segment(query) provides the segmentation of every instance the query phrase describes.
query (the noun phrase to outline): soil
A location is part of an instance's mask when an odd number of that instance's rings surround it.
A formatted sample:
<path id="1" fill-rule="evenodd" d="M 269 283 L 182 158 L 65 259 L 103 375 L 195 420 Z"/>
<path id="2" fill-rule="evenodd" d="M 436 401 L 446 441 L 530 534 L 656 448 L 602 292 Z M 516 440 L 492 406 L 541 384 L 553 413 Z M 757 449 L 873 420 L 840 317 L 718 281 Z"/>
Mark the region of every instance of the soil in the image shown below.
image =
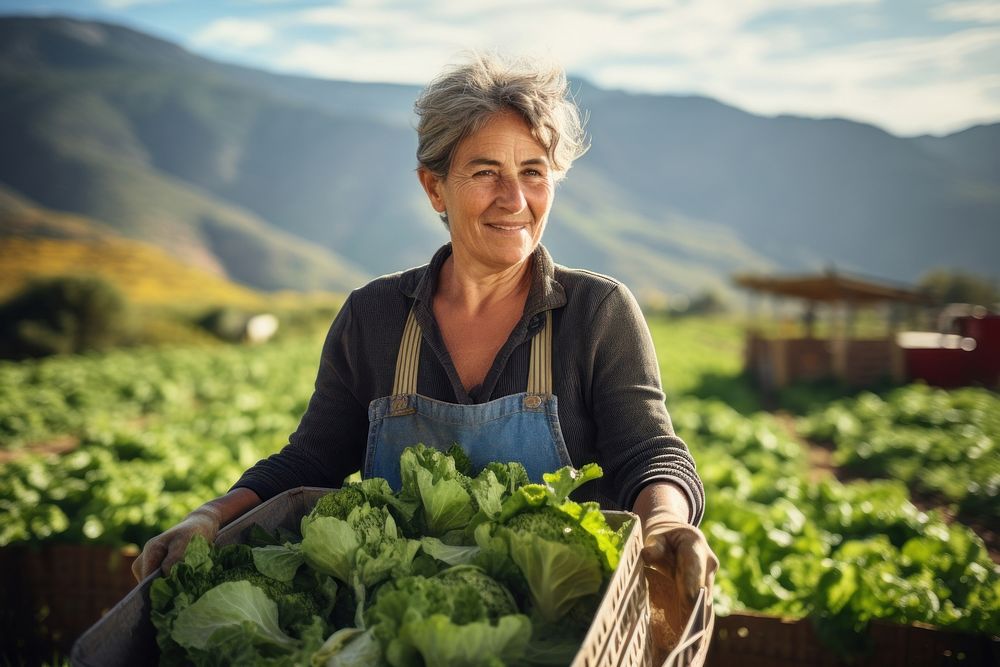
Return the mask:
<path id="1" fill-rule="evenodd" d="M 32 443 L 9 450 L 0 450 L 0 464 L 8 463 L 19 459 L 25 456 L 35 454 L 62 454 L 73 450 L 80 445 L 80 439 L 73 436 L 65 436 L 42 442 Z"/>

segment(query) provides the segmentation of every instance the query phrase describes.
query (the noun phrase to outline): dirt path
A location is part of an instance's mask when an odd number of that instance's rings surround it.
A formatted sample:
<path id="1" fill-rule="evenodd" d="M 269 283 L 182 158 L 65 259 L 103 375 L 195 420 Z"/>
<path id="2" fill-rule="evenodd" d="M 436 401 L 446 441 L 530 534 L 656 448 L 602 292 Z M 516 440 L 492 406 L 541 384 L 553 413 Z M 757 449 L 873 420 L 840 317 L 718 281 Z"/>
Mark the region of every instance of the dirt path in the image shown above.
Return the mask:
<path id="1" fill-rule="evenodd" d="M 63 436 L 48 441 L 28 444 L 13 449 L 5 450 L 0 450 L 0 464 L 5 464 L 19 459 L 29 455 L 62 454 L 73 450 L 80 445 L 80 438 L 73 436 Z"/>

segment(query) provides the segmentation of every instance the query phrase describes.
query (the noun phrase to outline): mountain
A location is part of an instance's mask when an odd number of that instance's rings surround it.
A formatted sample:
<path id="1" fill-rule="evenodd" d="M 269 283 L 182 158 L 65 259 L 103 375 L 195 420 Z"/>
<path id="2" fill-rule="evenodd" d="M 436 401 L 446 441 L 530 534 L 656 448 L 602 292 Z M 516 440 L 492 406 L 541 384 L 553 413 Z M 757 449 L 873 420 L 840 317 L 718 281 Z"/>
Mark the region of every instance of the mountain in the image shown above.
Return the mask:
<path id="1" fill-rule="evenodd" d="M 332 250 L 307 241 L 217 193 L 240 149 L 240 136 L 233 131 L 241 111 L 248 117 L 275 115 L 271 99 L 216 80 L 211 74 L 199 75 L 191 57 L 179 49 L 127 30 L 67 20 L 17 20 L 0 21 L 0 125 L 0 182 L 48 208 L 80 214 L 105 223 L 124 236 L 152 243 L 191 264 L 257 288 L 346 289 L 361 282 L 368 273 Z"/>
<path id="2" fill-rule="evenodd" d="M 371 276 L 423 263 L 448 236 L 416 183 L 412 103 L 420 89 L 413 86 L 349 83 L 279 75 L 207 60 L 167 42 L 118 26 L 71 19 L 0 17 L 0 183 L 45 207 L 85 216 L 125 237 L 155 244 L 185 262 L 256 288 L 349 289 Z M 707 98 L 631 94 L 574 82 L 580 104 L 589 112 L 593 146 L 559 186 L 545 242 L 559 262 L 616 275 L 642 296 L 729 289 L 729 274 L 747 270 L 800 270 L 830 265 L 905 282 L 938 265 L 992 273 L 1000 235 L 1000 125 L 981 126 L 945 137 L 899 138 L 872 126 L 844 120 L 756 116 Z"/>

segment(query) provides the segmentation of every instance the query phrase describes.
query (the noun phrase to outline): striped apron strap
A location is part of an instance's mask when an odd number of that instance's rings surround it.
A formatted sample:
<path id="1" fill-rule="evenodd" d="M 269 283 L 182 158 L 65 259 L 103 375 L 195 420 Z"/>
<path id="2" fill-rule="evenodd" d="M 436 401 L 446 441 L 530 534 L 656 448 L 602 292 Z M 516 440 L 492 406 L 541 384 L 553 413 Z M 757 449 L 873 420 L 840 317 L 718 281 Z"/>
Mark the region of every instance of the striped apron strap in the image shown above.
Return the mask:
<path id="1" fill-rule="evenodd" d="M 397 358 L 392 395 L 397 396 L 403 394 L 416 394 L 421 338 L 421 330 L 415 318 L 414 312 L 411 308 L 406 321 Z"/>
<path id="2" fill-rule="evenodd" d="M 552 310 L 545 311 L 545 323 L 542 330 L 532 338 L 527 388 L 527 394 L 551 395 L 553 387 L 552 364 Z"/>

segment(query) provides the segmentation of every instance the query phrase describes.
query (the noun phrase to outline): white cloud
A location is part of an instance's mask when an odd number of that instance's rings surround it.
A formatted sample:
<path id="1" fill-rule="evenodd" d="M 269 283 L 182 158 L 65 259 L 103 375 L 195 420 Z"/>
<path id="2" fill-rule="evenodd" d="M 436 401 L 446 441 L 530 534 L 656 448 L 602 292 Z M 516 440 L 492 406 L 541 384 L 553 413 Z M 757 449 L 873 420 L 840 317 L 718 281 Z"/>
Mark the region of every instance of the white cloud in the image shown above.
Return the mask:
<path id="1" fill-rule="evenodd" d="M 277 59 L 279 67 L 327 78 L 358 81 L 376 81 L 406 83 L 424 83 L 429 80 L 440 70 L 443 61 L 441 49 L 434 47 L 417 47 L 399 48 L 388 44 L 382 49 L 358 49 L 351 40 L 330 44 L 308 43 L 299 44 Z M 403 72 L 400 68 L 400 60 L 408 64 Z"/>
<path id="2" fill-rule="evenodd" d="M 224 18 L 214 21 L 194 35 L 192 41 L 193 45 L 217 48 L 224 48 L 247 49 L 269 43 L 275 39 L 275 31 L 272 25 L 263 21 L 234 18 Z"/>
<path id="3" fill-rule="evenodd" d="M 762 13 L 773 9 L 818 6 L 873 4 L 879 0 L 700 0 L 696 2 L 671 2 L 667 0 L 586 1 L 577 3 L 540 3 L 523 0 L 485 0 L 474 3 L 457 3 L 447 0 L 429 0 L 416 7 L 383 0 L 349 0 L 342 6 L 301 10 L 288 19 L 290 24 L 335 27 L 349 32 L 353 45 L 360 48 L 394 45 L 402 53 L 410 49 L 433 50 L 435 42 L 444 57 L 458 49 L 500 47 L 516 51 L 543 51 L 551 53 L 572 69 L 590 62 L 635 57 L 673 57 L 693 60 L 712 57 L 717 52 L 737 48 L 759 51 L 801 47 L 803 39 L 791 29 L 773 30 L 758 36 L 746 32 L 743 25 Z M 398 62 L 398 80 L 414 81 L 415 71 L 407 71 L 407 61 Z"/>
<path id="4" fill-rule="evenodd" d="M 754 45 L 738 45 L 720 56 L 722 61 L 692 63 L 684 68 L 667 68 L 653 65 L 598 68 L 594 77 L 598 84 L 650 91 L 668 90 L 706 94 L 761 114 L 789 113 L 820 117 L 841 116 L 871 122 L 901 135 L 949 131 L 977 122 L 995 121 L 1000 112 L 996 94 L 1000 87 L 1000 74 L 969 72 L 968 65 L 977 61 L 984 52 L 1000 44 L 1000 28 L 980 28 L 929 39 L 894 39 L 785 58 L 754 57 Z M 752 57 L 737 57 L 741 52 Z"/>
<path id="5" fill-rule="evenodd" d="M 932 10 L 932 17 L 937 20 L 963 22 L 995 23 L 1000 21 L 1000 3 L 993 1 L 968 1 L 964 2 L 951 2 L 942 6 L 936 7 Z"/>
<path id="6" fill-rule="evenodd" d="M 197 34 L 194 45 L 219 45 L 248 51 L 266 42 L 278 47 L 267 64 L 301 73 L 340 79 L 425 83 L 460 51 L 472 48 L 499 48 L 554 57 L 571 72 L 582 74 L 605 86 L 657 92 L 698 93 L 717 97 L 760 113 L 793 113 L 822 116 L 841 115 L 875 122 L 895 132 L 907 134 L 946 129 L 1000 116 L 1000 96 L 987 64 L 1000 61 L 1000 34 L 992 27 L 958 30 L 939 36 L 852 43 L 850 34 L 837 46 L 813 47 L 805 30 L 817 24 L 754 21 L 777 9 L 795 10 L 807 21 L 809 8 L 845 6 L 848 21 L 879 21 L 885 16 L 867 10 L 880 0 L 585 0 L 539 3 L 534 0 L 482 0 L 474 3 L 445 0 L 347 0 L 337 6 L 289 9 L 271 15 L 267 22 L 224 18 Z M 939 8 L 950 16 L 986 16 L 1000 4 L 967 1 Z M 309 28 L 309 39 L 293 39 L 300 28 Z M 316 37 L 329 28 L 329 38 Z"/>

